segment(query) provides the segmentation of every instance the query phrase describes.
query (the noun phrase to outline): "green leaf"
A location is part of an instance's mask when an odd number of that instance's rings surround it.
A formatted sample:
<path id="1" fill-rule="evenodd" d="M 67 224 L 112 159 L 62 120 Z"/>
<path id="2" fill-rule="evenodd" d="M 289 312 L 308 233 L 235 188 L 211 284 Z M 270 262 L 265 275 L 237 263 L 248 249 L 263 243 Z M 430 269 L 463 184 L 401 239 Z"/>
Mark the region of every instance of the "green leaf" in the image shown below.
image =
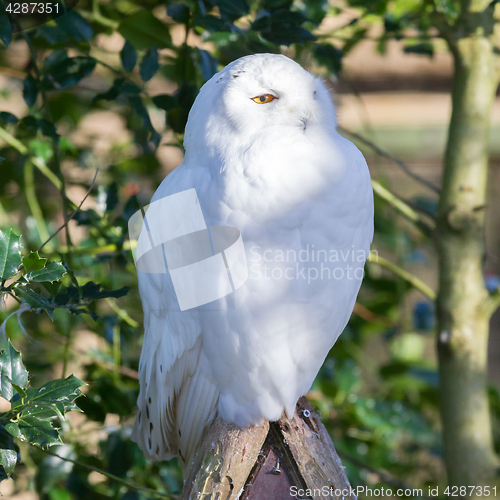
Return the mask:
<path id="1" fill-rule="evenodd" d="M 432 57 L 434 56 L 434 46 L 428 42 L 418 43 L 419 44 L 409 45 L 405 46 L 403 50 L 406 53 L 410 53 Z"/>
<path id="2" fill-rule="evenodd" d="M 252 30 L 259 31 L 264 38 L 278 45 L 289 45 L 293 43 L 302 43 L 315 40 L 316 38 L 313 34 L 301 26 L 307 19 L 301 13 L 284 9 L 280 9 L 269 15 L 262 16 L 254 21 L 251 26 Z"/>
<path id="3" fill-rule="evenodd" d="M 215 6 L 218 6 L 220 11 L 221 17 L 225 17 L 233 21 L 245 15 L 249 12 L 249 6 L 246 0 L 209 0 L 209 3 Z"/>
<path id="4" fill-rule="evenodd" d="M 82 16 L 72 9 L 62 16 L 58 17 L 55 21 L 60 28 L 67 34 L 68 38 L 73 39 L 78 42 L 88 42 L 91 40 L 93 32 L 92 27 Z"/>
<path id="5" fill-rule="evenodd" d="M 6 12 L 4 3 L 2 0 L 0 3 L 0 39 L 8 48 L 12 40 L 12 27 L 8 16 Z"/>
<path id="6" fill-rule="evenodd" d="M 177 3 L 167 6 L 167 14 L 177 23 L 181 24 L 185 24 L 189 21 L 190 15 L 190 10 L 188 6 L 184 4 Z"/>
<path id="7" fill-rule="evenodd" d="M 176 98 L 174 96 L 166 94 L 159 94 L 161 95 L 154 96 L 153 99 L 153 103 L 159 108 L 167 111 L 174 108 L 178 106 L 178 102 Z"/>
<path id="8" fill-rule="evenodd" d="M 33 388 L 29 388 L 27 392 L 27 400 L 29 403 L 34 402 L 47 402 L 52 403 L 54 402 L 69 403 L 73 401 L 82 394 L 79 388 L 87 384 L 73 375 L 71 375 L 64 379 L 58 379 L 52 380 L 37 389 Z"/>
<path id="9" fill-rule="evenodd" d="M 321 64 L 327 68 L 330 73 L 337 74 L 341 71 L 342 65 L 342 61 L 343 51 L 337 48 L 330 44 L 315 44 L 313 48 L 314 55 L 317 61 Z"/>
<path id="10" fill-rule="evenodd" d="M 218 60 L 210 54 L 210 52 L 197 48 L 196 50 L 198 53 L 200 60 L 200 67 L 202 74 L 204 80 L 207 81 L 215 74 L 218 72 Z"/>
<path id="11" fill-rule="evenodd" d="M 128 97 L 130 96 L 139 94 L 141 90 L 139 87 L 132 83 L 127 81 L 123 78 L 117 78 L 113 83 L 113 84 L 108 91 L 96 95 L 93 100 L 95 102 L 102 99 L 107 100 L 115 100 L 121 95 Z"/>
<path id="12" fill-rule="evenodd" d="M 19 395 L 21 399 L 25 398 L 26 396 L 26 392 L 23 388 L 19 386 L 14 383 L 12 383 L 12 386 Z"/>
<path id="13" fill-rule="evenodd" d="M 29 142 L 29 149 L 33 152 L 35 156 L 40 158 L 46 163 L 51 159 L 53 155 L 52 145 L 46 140 L 35 139 Z"/>
<path id="14" fill-rule="evenodd" d="M 288 9 L 292 6 L 293 0 L 263 0 L 260 7 L 266 10 Z"/>
<path id="15" fill-rule="evenodd" d="M 34 270 L 29 273 L 24 277 L 30 281 L 41 282 L 45 282 L 47 281 L 52 282 L 60 280 L 66 273 L 66 269 L 62 263 L 58 262 L 51 262 L 42 269 L 38 270 Z"/>
<path id="16" fill-rule="evenodd" d="M 50 318 L 53 319 L 54 309 L 55 309 L 50 300 L 46 297 L 34 291 L 27 287 L 23 286 L 16 286 L 14 289 L 15 294 L 27 303 L 32 309 L 37 311 L 42 310 L 46 311 Z"/>
<path id="17" fill-rule="evenodd" d="M 211 32 L 231 32 L 236 29 L 234 25 L 226 19 L 222 19 L 218 17 L 211 15 L 206 15 L 204 16 L 196 16 L 194 22 L 195 26 L 199 26 Z"/>
<path id="18" fill-rule="evenodd" d="M 3 468 L 5 474 L 0 474 L 0 481 L 11 475 L 17 463 L 17 453 L 12 436 L 8 433 L 7 433 L 3 427 L 0 427 L 0 464 Z"/>
<path id="19" fill-rule="evenodd" d="M 122 297 L 127 294 L 130 289 L 131 288 L 126 286 L 116 290 L 101 290 L 101 284 L 97 284 L 91 281 L 85 284 L 82 288 L 82 298 L 84 299 L 88 298 L 93 300 L 111 297 L 116 298 Z"/>
<path id="20" fill-rule="evenodd" d="M 21 264 L 21 251 L 20 236 L 17 236 L 11 229 L 6 233 L 0 231 L 0 279 L 3 280 L 13 277 L 17 272 Z"/>
<path id="21" fill-rule="evenodd" d="M 29 73 L 24 81 L 23 88 L 23 97 L 26 103 L 29 107 L 33 106 L 36 102 L 38 94 L 38 89 L 37 80 Z"/>
<path id="22" fill-rule="evenodd" d="M 121 23 L 118 29 L 119 33 L 137 49 L 149 49 L 155 44 L 159 49 L 171 46 L 171 38 L 167 26 L 157 19 L 150 11 L 145 10 L 141 10 L 126 17 Z"/>
<path id="23" fill-rule="evenodd" d="M 55 89 L 59 90 L 68 88 L 76 84 L 81 80 L 91 74 L 96 64 L 96 60 L 94 58 L 87 56 L 77 56 L 75 57 L 65 58 L 51 66 L 43 79 L 42 84 L 44 88 L 48 90 Z"/>
<path id="24" fill-rule="evenodd" d="M 28 383 L 28 373 L 23 364 L 20 352 L 16 351 L 11 342 L 7 339 L 7 343 L 0 349 L 0 395 L 7 400 L 10 401 L 14 395 L 14 390 L 13 383 L 14 384 L 25 390 Z"/>
<path id="25" fill-rule="evenodd" d="M 69 493 L 67 489 L 60 488 L 58 487 L 53 487 L 55 488 L 51 488 L 48 494 L 49 496 L 49 500 L 72 500 L 73 496 Z"/>
<path id="26" fill-rule="evenodd" d="M 57 444 L 63 444 L 57 429 L 53 427 L 50 420 L 42 420 L 32 416 L 19 416 L 17 423 L 11 422 L 5 425 L 5 429 L 14 437 L 24 442 L 28 442 L 43 447 L 48 447 Z"/>
<path id="27" fill-rule="evenodd" d="M 105 197 L 106 201 L 105 202 L 106 206 L 105 211 L 106 213 L 111 212 L 115 209 L 118 204 L 119 200 L 118 191 L 118 186 L 116 182 L 111 182 L 113 183 L 109 184 L 105 190 Z"/>
<path id="28" fill-rule="evenodd" d="M 40 258 L 37 250 L 33 252 L 31 252 L 29 256 L 22 259 L 23 267 L 26 272 L 37 271 L 42 269 L 45 267 L 47 260 L 46 258 Z"/>
<path id="29" fill-rule="evenodd" d="M 126 72 L 131 72 L 134 68 L 136 64 L 137 60 L 137 53 L 133 45 L 127 40 L 126 40 L 124 45 L 120 53 L 121 62 L 123 67 Z"/>
<path id="30" fill-rule="evenodd" d="M 0 113 L 0 121 L 3 125 L 7 125 L 17 123 L 18 119 L 15 115 L 9 112 L 3 111 L 1 112 Z"/>
<path id="31" fill-rule="evenodd" d="M 159 68 L 158 57 L 158 53 L 156 45 L 153 45 L 150 50 L 146 53 L 141 62 L 140 69 L 140 73 L 141 79 L 145 82 L 149 81 L 154 75 Z"/>

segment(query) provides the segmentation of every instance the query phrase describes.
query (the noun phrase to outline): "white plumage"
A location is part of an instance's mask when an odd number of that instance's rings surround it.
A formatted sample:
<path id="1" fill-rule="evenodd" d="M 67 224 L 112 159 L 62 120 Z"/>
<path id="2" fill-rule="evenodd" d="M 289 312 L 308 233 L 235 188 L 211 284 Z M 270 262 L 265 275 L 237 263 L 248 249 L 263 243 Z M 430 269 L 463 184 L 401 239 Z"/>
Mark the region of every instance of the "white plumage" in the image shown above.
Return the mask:
<path id="1" fill-rule="evenodd" d="M 138 272 L 139 286 L 144 312 L 145 335 L 139 369 L 141 386 L 133 437 L 147 456 L 159 461 L 179 455 L 187 466 L 215 414 L 242 427 L 260 423 L 263 419 L 278 420 L 284 411 L 292 417 L 298 398 L 308 391 L 326 355 L 346 325 L 354 306 L 373 233 L 373 203 L 369 172 L 363 156 L 355 146 L 337 133 L 334 106 L 323 82 L 283 55 L 261 54 L 241 58 L 226 67 L 203 86 L 189 114 L 184 143 L 186 151 L 184 161 L 161 184 L 151 202 L 195 187 L 207 226 L 233 226 L 241 231 L 248 267 L 248 281 L 235 292 L 205 306 L 181 311 L 169 275 Z M 270 95 L 263 104 L 253 98 Z"/>

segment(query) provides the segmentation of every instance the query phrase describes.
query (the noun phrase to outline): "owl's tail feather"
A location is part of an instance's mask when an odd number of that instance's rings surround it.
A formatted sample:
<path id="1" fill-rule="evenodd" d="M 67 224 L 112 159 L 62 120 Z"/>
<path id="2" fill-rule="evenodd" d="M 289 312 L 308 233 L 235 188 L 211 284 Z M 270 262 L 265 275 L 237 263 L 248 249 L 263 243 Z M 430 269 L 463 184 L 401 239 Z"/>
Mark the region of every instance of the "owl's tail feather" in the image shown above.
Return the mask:
<path id="1" fill-rule="evenodd" d="M 186 380 L 178 399 L 177 404 L 177 427 L 179 436 L 178 445 L 178 452 L 181 457 L 184 472 L 190 466 L 197 450 L 202 441 L 206 429 L 215 418 L 219 392 L 213 383 L 197 369 L 193 375 Z"/>
<path id="2" fill-rule="evenodd" d="M 184 352 L 182 356 L 176 359 L 169 370 L 164 369 L 157 356 L 160 357 L 158 348 L 150 354 L 150 359 L 142 365 L 149 368 L 140 370 L 141 389 L 137 403 L 139 409 L 132 432 L 132 439 L 136 442 L 147 457 L 153 460 L 168 460 L 176 456 L 180 456 L 183 470 L 189 466 L 203 438 L 204 432 L 215 416 L 219 393 L 214 384 L 202 372 L 201 367 L 205 364 L 200 362 L 201 350 L 201 339 L 199 339 L 192 348 Z"/>

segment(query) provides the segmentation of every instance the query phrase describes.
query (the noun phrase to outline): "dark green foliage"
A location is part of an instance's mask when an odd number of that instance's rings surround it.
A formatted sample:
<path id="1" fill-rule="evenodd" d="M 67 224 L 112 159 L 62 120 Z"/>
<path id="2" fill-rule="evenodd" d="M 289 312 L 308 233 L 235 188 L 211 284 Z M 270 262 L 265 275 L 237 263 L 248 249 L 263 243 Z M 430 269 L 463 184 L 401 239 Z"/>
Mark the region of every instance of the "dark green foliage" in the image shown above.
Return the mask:
<path id="1" fill-rule="evenodd" d="M 286 53 L 333 80 L 341 75 L 343 58 L 372 32 L 373 23 L 382 28 L 376 40 L 382 52 L 388 40 L 402 38 L 410 28 L 412 38 L 406 42 L 406 52 L 431 55 L 434 49 L 428 32 L 433 9 L 452 21 L 460 6 L 453 0 L 420 1 L 350 0 L 349 22 L 326 36 L 315 31 L 326 16 L 344 13 L 325 0 L 256 0 L 83 2 L 73 11 L 16 38 L 27 44 L 35 57 L 26 62 L 22 95 L 30 110 L 14 114 L 0 109 L 0 126 L 25 146 L 19 150 L 10 143 L 1 149 L 0 208 L 7 213 L 9 222 L 0 233 L 0 293 L 10 294 L 9 309 L 16 300 L 26 304 L 23 322 L 34 342 L 26 340 L 21 322 L 13 318 L 3 325 L 7 336 L 0 352 L 0 394 L 13 403 L 11 411 L 3 414 L 0 429 L 0 479 L 21 470 L 16 440 L 52 448 L 57 453 L 79 464 L 66 463 L 35 448 L 21 447 L 35 466 L 36 489 L 43 499 L 148 498 L 113 478 L 96 484 L 88 478 L 93 467 L 159 493 L 178 493 L 182 484 L 178 461 L 152 464 L 129 438 L 138 390 L 137 373 L 142 332 L 142 318 L 134 267 L 127 235 L 129 217 L 148 203 L 151 194 L 166 174 L 158 159 L 163 147 L 180 147 L 190 109 L 202 85 L 223 66 L 238 57 L 258 52 Z M 327 358 L 310 394 L 338 448 L 356 461 L 343 460 L 352 484 L 372 484 L 373 479 L 358 461 L 408 482 L 436 483 L 441 452 L 437 416 L 437 369 L 417 347 L 432 343 L 425 321 L 417 332 L 403 320 L 402 304 L 411 287 L 404 281 L 381 272 L 378 265 L 369 263 L 359 302 L 375 317 L 368 321 L 355 314 Z M 376 199 L 376 227 L 378 243 L 394 253 L 408 255 L 422 244 L 397 223 L 393 212 Z M 71 139 L 89 116 L 110 111 L 123 121 L 123 137 L 108 150 L 93 151 L 90 143 L 102 140 L 103 130 L 97 130 L 89 143 L 82 145 Z M 41 250 L 43 229 L 25 195 L 30 184 L 25 175 L 26 161 L 37 162 L 33 186 L 47 231 L 51 235 L 71 213 L 68 242 L 65 227 Z M 64 420 L 66 412 L 78 407 L 95 430 L 81 435 Z M 89 190 L 95 202 L 78 208 L 68 187 Z M 72 363 L 78 363 L 88 387 L 85 396 L 77 399 L 82 381 L 68 376 Z M 500 441 L 498 392 L 491 391 L 497 447 Z M 98 39 L 119 33 L 126 41 L 117 48 L 98 45 Z M 8 46 L 12 32 L 0 12 L 0 39 Z M 432 200 L 414 201 L 432 215 Z M 384 351 L 384 356 L 371 357 L 373 344 Z M 90 184 L 97 166 L 100 170 L 94 187 Z M 61 193 L 60 179 L 65 178 L 67 192 Z M 205 43 L 194 47 L 192 39 Z"/>
<path id="2" fill-rule="evenodd" d="M 137 53 L 135 49 L 132 44 L 128 41 L 126 41 L 123 48 L 120 53 L 121 60 L 123 68 L 127 72 L 131 72 L 134 68 L 136 64 L 137 60 Z"/>

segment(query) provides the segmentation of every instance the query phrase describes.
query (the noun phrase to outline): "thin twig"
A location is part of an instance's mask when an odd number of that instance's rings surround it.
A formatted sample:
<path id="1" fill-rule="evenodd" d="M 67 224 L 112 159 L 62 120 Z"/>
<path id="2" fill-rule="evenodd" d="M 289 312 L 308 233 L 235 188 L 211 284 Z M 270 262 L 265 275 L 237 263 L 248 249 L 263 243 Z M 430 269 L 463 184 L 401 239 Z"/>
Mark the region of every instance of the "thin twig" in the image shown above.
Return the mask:
<path id="1" fill-rule="evenodd" d="M 160 498 L 177 499 L 178 495 L 157 492 L 156 490 L 133 483 L 101 469 L 84 463 L 80 461 L 64 457 L 46 449 L 40 448 L 45 453 L 46 453 L 62 460 L 95 472 L 97 472 L 134 490 L 148 494 L 152 496 Z"/>
<path id="2" fill-rule="evenodd" d="M 372 178 L 372 185 L 374 193 L 392 206 L 396 210 L 412 222 L 427 236 L 431 236 L 431 234 L 434 229 L 434 225 L 429 224 L 417 211 L 400 198 L 386 188 L 379 182 Z"/>
<path id="3" fill-rule="evenodd" d="M 18 152 L 24 155 L 28 153 L 28 148 L 21 142 L 4 129 L 5 128 L 0 127 L 0 138 L 1 138 L 11 146 L 15 148 Z"/>
<path id="4" fill-rule="evenodd" d="M 57 235 L 60 231 L 66 227 L 70 220 L 72 220 L 74 216 L 78 213 L 81 207 L 86 200 L 90 194 L 95 184 L 96 179 L 99 171 L 99 167 L 98 167 L 95 174 L 90 186 L 85 196 L 79 205 L 73 212 L 57 230 L 39 247 L 37 251 L 40 252 L 43 247 Z"/>
<path id="5" fill-rule="evenodd" d="M 395 264 L 384 258 L 378 255 L 374 256 L 370 252 L 368 259 L 369 263 L 370 262 L 376 263 L 386 268 L 395 274 L 402 278 L 434 302 L 436 299 L 436 292 L 425 283 L 416 276 L 401 268 Z"/>
<path id="6" fill-rule="evenodd" d="M 439 194 L 440 192 L 440 188 L 430 181 L 412 171 L 406 163 L 397 157 L 383 149 L 382 148 L 363 136 L 357 133 L 338 125 L 338 130 L 345 133 L 358 140 L 372 149 L 379 155 L 389 159 L 396 163 L 405 173 L 418 182 Z"/>

